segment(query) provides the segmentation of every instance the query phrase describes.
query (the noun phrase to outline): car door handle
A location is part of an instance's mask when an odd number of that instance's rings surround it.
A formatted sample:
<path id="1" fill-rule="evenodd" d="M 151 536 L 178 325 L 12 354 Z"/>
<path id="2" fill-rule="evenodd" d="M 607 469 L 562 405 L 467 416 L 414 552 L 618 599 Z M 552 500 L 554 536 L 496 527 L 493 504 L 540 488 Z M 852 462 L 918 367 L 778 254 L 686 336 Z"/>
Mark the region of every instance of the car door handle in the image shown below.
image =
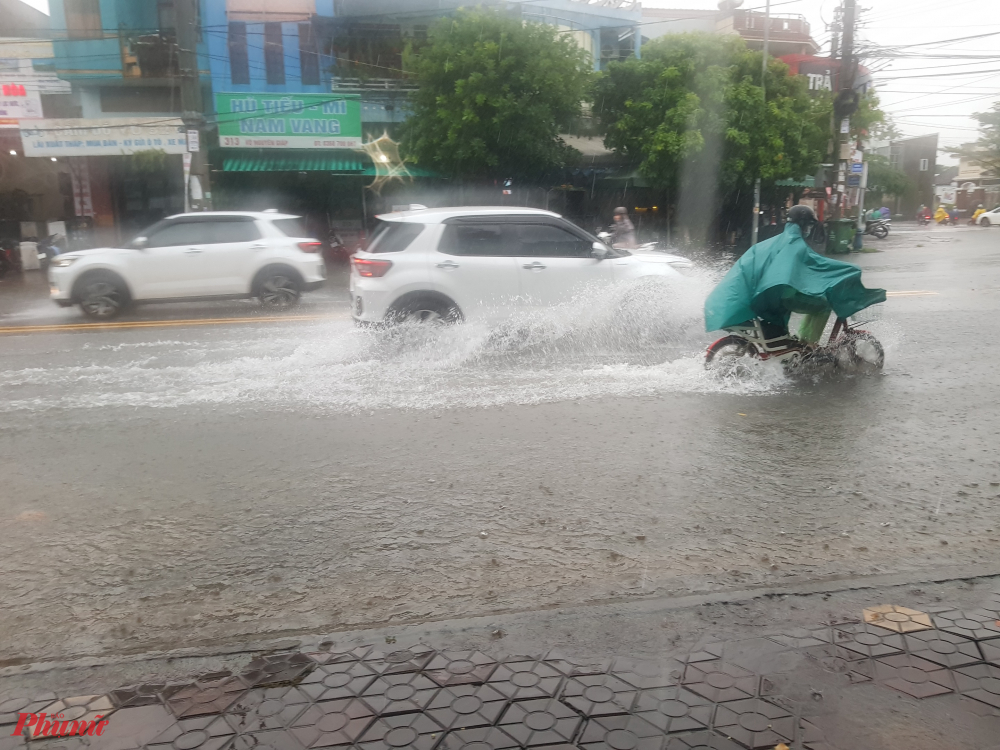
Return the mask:
<path id="1" fill-rule="evenodd" d="M 264 244 L 259 243 L 251 245 L 251 249 L 257 250 L 261 249 L 265 249 L 267 246 Z"/>
<path id="2" fill-rule="evenodd" d="M 186 255 L 187 254 L 198 254 L 203 252 L 203 250 L 199 248 L 189 248 L 188 250 L 184 251 Z"/>
<path id="3" fill-rule="evenodd" d="M 450 270 L 459 268 L 459 264 L 456 263 L 450 260 L 448 260 L 437 264 L 437 267 L 443 269 Z"/>
<path id="4" fill-rule="evenodd" d="M 527 270 L 542 270 L 548 267 L 539 262 L 536 261 L 530 264 L 524 264 L 522 267 Z"/>

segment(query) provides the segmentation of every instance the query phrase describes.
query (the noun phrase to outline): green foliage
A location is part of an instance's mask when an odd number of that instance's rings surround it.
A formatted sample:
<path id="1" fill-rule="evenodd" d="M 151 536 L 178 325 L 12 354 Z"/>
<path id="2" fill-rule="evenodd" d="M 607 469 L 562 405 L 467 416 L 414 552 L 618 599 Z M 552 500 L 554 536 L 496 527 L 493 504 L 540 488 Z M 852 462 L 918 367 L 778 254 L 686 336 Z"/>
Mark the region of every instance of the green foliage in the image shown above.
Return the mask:
<path id="1" fill-rule="evenodd" d="M 766 187 L 781 179 L 801 179 L 815 172 L 829 141 L 830 101 L 809 96 L 804 79 L 788 75 L 787 66 L 773 58 L 767 65 L 766 102 L 761 90 L 761 53 L 748 50 L 740 38 L 700 34 L 669 35 L 643 46 L 641 59 L 611 64 L 595 85 L 594 111 L 605 131 L 605 144 L 630 159 L 651 183 L 673 195 L 695 192 L 699 203 L 710 202 L 714 211 L 748 208 L 753 181 L 759 176 Z M 714 216 L 694 217 L 693 224 L 709 222 Z M 714 182 L 714 191 L 706 186 L 706 181 Z"/>
<path id="2" fill-rule="evenodd" d="M 130 158 L 130 163 L 131 167 L 135 172 L 147 174 L 158 172 L 165 168 L 167 153 L 161 149 L 145 149 L 133 153 Z"/>
<path id="3" fill-rule="evenodd" d="M 978 139 L 974 144 L 947 150 L 951 153 L 966 159 L 973 165 L 982 167 L 989 176 L 1000 177 L 1000 102 L 996 102 L 989 111 L 972 115 L 980 124 L 980 134 Z"/>
<path id="4" fill-rule="evenodd" d="M 864 157 L 869 166 L 866 204 L 873 206 L 882 202 L 884 196 L 889 195 L 905 197 L 911 194 L 916 187 L 910 177 L 900 170 L 891 167 L 887 157 L 869 153 Z"/>
<path id="5" fill-rule="evenodd" d="M 564 166 L 577 153 L 558 136 L 579 116 L 592 72 L 587 54 L 552 25 L 526 23 L 493 11 L 481 10 L 460 10 L 454 18 L 443 19 L 430 30 L 427 43 L 416 50 L 409 48 L 404 57 L 404 66 L 415 74 L 420 87 L 412 99 L 412 114 L 401 131 L 405 155 L 420 165 L 453 176 L 469 178 L 536 178 L 553 169 Z"/>

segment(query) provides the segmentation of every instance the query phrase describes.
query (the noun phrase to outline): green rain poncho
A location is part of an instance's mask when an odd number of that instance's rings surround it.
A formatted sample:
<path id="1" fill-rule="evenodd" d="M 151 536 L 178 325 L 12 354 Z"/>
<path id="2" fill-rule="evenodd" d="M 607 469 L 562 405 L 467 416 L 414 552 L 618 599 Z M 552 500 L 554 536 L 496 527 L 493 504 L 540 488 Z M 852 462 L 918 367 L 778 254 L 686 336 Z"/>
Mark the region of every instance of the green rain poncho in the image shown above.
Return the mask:
<path id="1" fill-rule="evenodd" d="M 807 245 L 797 224 L 787 223 L 782 234 L 753 246 L 740 258 L 711 293 L 705 303 L 706 330 L 712 331 L 742 324 L 757 318 L 769 323 L 787 327 L 791 312 L 824 317 L 832 310 L 839 317 L 847 317 L 874 304 L 885 302 L 886 295 L 883 289 L 866 289 L 861 282 L 861 269 L 851 264 L 821 256 Z"/>

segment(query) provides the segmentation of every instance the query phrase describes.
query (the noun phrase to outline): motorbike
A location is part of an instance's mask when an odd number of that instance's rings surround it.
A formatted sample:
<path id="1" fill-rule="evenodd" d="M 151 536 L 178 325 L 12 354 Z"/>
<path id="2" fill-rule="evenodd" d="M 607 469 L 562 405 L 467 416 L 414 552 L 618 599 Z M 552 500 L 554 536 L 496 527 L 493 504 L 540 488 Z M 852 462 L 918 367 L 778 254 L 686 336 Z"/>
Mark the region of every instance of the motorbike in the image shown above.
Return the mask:
<path id="1" fill-rule="evenodd" d="M 919 225 L 924 226 L 928 225 L 930 223 L 931 219 L 930 215 L 926 214 L 918 214 L 917 218 Z"/>
<path id="2" fill-rule="evenodd" d="M 862 323 L 852 323 L 838 316 L 827 342 L 816 345 L 809 344 L 781 329 L 757 319 L 746 325 L 727 328 L 728 334 L 711 344 L 706 352 L 705 367 L 709 369 L 728 364 L 735 365 L 742 358 L 747 357 L 761 361 L 778 360 L 788 372 L 811 366 L 829 367 L 852 374 L 873 374 L 881 370 L 884 364 L 884 349 L 875 336 L 859 327 Z"/>
<path id="3" fill-rule="evenodd" d="M 871 235 L 879 239 L 884 239 L 889 233 L 891 226 L 891 219 L 873 219 L 866 222 L 865 228 L 863 234 L 867 235 Z"/>
<path id="4" fill-rule="evenodd" d="M 660 250 L 658 241 L 652 241 L 640 244 L 634 248 L 629 248 L 630 252 L 638 253 L 657 252 L 665 252 Z M 604 230 L 598 230 L 595 235 L 603 242 L 608 245 L 612 245 L 612 236 L 611 232 Z"/>
<path id="5" fill-rule="evenodd" d="M 65 242 L 65 236 L 58 234 L 53 234 L 37 242 L 37 255 L 41 272 L 46 272 L 51 261 L 54 257 L 66 251 Z"/>

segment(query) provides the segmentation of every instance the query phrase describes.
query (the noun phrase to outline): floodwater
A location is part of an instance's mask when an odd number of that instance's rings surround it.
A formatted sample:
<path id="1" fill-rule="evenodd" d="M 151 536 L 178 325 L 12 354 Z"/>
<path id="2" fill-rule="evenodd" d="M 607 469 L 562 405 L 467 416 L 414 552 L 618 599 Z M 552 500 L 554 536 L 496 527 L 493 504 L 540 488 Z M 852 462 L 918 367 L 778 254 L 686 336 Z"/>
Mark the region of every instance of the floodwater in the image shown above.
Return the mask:
<path id="1" fill-rule="evenodd" d="M 935 294 L 892 297 L 870 327 L 887 347 L 887 364 L 882 376 L 816 383 L 785 380 L 779 368 L 761 368 L 744 379 L 720 377 L 702 367 L 701 305 L 712 277 L 697 278 L 677 289 L 614 293 L 497 325 L 365 332 L 340 319 L 303 324 L 124 330 L 5 338 L 0 356 L 0 450 L 5 459 L 0 555 L 0 660 L 55 658 L 400 623 L 888 572 L 942 572 L 995 560 L 1000 542 L 1000 406 L 996 399 L 996 354 L 987 346 L 1000 305 L 993 235 L 954 235 L 972 239 L 949 248 L 886 244 L 885 254 L 859 258 L 877 268 L 867 282 L 894 290 L 926 290 Z"/>

